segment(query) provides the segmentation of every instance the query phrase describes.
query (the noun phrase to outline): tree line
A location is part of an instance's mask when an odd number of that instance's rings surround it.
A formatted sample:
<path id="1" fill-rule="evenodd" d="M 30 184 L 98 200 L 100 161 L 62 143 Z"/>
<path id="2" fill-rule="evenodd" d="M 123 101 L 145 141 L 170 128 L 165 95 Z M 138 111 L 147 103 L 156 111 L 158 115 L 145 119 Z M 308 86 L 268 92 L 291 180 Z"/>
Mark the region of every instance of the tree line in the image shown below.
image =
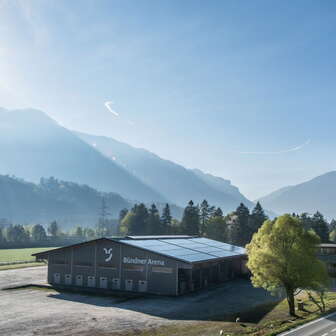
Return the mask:
<path id="1" fill-rule="evenodd" d="M 54 245 L 87 240 L 108 236 L 123 235 L 160 235 L 181 234 L 202 236 L 240 246 L 244 246 L 250 242 L 254 234 L 268 218 L 260 203 L 256 203 L 255 207 L 251 210 L 242 203 L 232 213 L 224 214 L 220 207 L 210 205 L 208 201 L 204 200 L 199 204 L 190 201 L 184 209 L 182 218 L 179 220 L 172 217 L 169 204 L 164 205 L 161 213 L 155 203 L 149 206 L 142 203 L 136 204 L 130 209 L 125 208 L 120 211 L 118 219 L 113 219 L 105 200 L 103 197 L 99 208 L 97 223 L 92 227 L 76 226 L 68 232 L 64 232 L 55 220 L 46 227 L 40 224 L 26 226 L 22 225 L 15 225 L 8 222 L 0 223 L 0 247 L 13 246 Z M 334 219 L 329 223 L 319 211 L 312 215 L 306 213 L 300 214 L 291 214 L 302 222 L 305 228 L 314 230 L 322 242 L 336 241 L 336 223 Z"/>
<path id="2" fill-rule="evenodd" d="M 137 204 L 130 210 L 122 211 L 119 216 L 120 230 L 120 234 L 137 235 L 149 235 L 172 234 L 199 235 L 227 242 L 236 245 L 243 246 L 249 242 L 253 235 L 267 218 L 263 209 L 259 202 L 256 205 L 251 212 L 242 202 L 233 213 L 224 215 L 220 207 L 216 207 L 209 204 L 206 199 L 200 204 L 195 204 L 191 200 L 185 208 L 181 220 L 173 219 L 170 213 L 169 203 L 165 205 L 161 215 L 154 203 L 148 209 L 144 203 Z"/>

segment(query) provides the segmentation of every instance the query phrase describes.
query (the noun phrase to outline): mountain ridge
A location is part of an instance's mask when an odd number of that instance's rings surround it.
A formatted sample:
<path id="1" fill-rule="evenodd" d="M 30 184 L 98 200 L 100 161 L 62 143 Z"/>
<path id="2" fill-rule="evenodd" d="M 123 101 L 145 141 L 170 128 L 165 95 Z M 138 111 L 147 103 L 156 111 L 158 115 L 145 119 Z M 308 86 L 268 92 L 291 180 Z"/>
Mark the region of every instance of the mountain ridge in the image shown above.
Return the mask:
<path id="1" fill-rule="evenodd" d="M 312 213 L 319 211 L 325 215 L 328 219 L 336 218 L 336 208 L 330 201 L 336 198 L 336 171 L 334 170 L 315 177 L 307 181 L 297 184 L 298 185 L 284 187 L 273 192 L 263 197 L 259 198 L 259 201 L 267 208 L 272 210 L 277 213 L 301 213 L 305 212 Z"/>

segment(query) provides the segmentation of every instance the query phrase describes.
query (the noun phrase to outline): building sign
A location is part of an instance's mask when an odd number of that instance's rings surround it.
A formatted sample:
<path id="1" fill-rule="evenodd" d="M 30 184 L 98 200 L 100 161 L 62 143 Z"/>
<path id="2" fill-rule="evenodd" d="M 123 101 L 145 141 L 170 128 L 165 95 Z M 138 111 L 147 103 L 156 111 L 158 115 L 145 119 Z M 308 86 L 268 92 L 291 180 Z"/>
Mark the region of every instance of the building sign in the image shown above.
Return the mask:
<path id="1" fill-rule="evenodd" d="M 165 264 L 166 263 L 162 260 L 155 260 L 148 258 L 149 259 L 145 258 L 144 259 L 136 257 L 123 257 L 123 263 L 126 264 L 141 264 L 145 265 L 146 264 L 151 265 L 155 265 L 164 266 Z"/>
<path id="2" fill-rule="evenodd" d="M 105 248 L 103 249 L 105 253 L 105 262 L 107 262 L 111 261 L 113 255 L 112 250 L 112 248 Z"/>

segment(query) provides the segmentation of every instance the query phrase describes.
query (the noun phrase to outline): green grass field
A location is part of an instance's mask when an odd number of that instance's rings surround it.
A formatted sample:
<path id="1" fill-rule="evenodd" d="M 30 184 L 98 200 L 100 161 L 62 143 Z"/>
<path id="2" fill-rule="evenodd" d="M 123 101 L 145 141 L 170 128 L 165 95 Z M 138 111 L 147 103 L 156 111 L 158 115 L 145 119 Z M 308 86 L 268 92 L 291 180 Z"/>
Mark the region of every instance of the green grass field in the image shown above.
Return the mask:
<path id="1" fill-rule="evenodd" d="M 55 248 L 57 247 L 43 247 L 41 248 L 32 248 L 12 249 L 0 249 L 0 263 L 8 262 L 27 261 L 34 261 L 35 257 L 31 256 L 31 254 L 40 252 Z"/>

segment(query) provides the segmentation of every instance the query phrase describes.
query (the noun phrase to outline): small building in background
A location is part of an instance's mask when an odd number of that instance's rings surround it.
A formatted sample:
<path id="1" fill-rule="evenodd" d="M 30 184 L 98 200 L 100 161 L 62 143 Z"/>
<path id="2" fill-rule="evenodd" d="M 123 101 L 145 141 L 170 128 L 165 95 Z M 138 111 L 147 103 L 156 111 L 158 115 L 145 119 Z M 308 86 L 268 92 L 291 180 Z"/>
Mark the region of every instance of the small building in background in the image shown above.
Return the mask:
<path id="1" fill-rule="evenodd" d="M 206 238 L 187 236 L 127 236 L 123 238 L 102 238 L 39 253 L 33 254 L 39 260 L 43 259 L 48 261 L 48 282 L 55 286 L 79 288 L 88 288 L 99 291 L 111 291 L 115 290 L 170 295 L 179 295 L 204 288 L 212 284 L 216 284 L 248 274 L 246 266 L 247 256 L 244 248 L 239 247 Z"/>
<path id="2" fill-rule="evenodd" d="M 332 243 L 323 243 L 318 246 L 318 255 L 319 259 L 323 261 L 326 265 L 328 273 L 331 279 L 331 284 L 332 288 L 336 288 L 336 244 Z"/>

